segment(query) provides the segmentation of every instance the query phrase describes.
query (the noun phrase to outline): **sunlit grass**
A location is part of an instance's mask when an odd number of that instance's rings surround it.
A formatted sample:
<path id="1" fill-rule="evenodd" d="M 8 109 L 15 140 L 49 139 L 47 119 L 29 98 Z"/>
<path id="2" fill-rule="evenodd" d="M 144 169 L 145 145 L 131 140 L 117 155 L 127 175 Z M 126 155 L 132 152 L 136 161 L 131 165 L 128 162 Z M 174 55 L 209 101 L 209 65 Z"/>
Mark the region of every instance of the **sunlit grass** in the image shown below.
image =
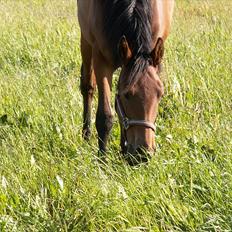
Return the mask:
<path id="1" fill-rule="evenodd" d="M 232 48 L 231 34 L 232 28 L 231 10 L 232 2 L 227 0 L 201 1 L 193 1 L 181 0 L 177 1 L 172 31 L 166 45 L 165 66 L 162 78 L 165 85 L 165 95 L 161 103 L 157 127 L 157 151 L 149 165 L 134 168 L 130 167 L 120 159 L 119 148 L 119 130 L 116 117 L 110 141 L 106 164 L 98 162 L 96 131 L 93 127 L 94 134 L 89 144 L 81 139 L 82 107 L 82 100 L 79 88 L 79 80 L 81 60 L 79 45 L 80 35 L 76 17 L 76 1 L 19 0 L 17 1 L 7 0 L 0 3 L 0 190 L 0 231 L 162 231 L 231 231 L 232 225 L 232 139 L 232 97 L 232 64 L 231 60 Z"/>

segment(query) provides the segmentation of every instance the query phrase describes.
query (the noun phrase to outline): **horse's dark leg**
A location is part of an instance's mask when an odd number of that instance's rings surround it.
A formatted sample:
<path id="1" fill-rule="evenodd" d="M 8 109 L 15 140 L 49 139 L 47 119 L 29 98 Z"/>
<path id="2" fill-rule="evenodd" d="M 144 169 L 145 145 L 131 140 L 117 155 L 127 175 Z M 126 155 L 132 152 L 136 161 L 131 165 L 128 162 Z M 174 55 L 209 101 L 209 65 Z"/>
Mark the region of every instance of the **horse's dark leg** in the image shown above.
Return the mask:
<path id="1" fill-rule="evenodd" d="M 109 65 L 108 64 L 103 57 L 99 52 L 95 50 L 93 56 L 94 71 L 95 71 L 98 89 L 98 104 L 96 120 L 96 126 L 98 134 L 98 139 L 99 149 L 102 153 L 106 151 L 106 146 L 111 128 L 112 128 L 112 122 L 113 118 L 110 101 L 111 89 L 112 80 L 113 68 Z"/>
<path id="2" fill-rule="evenodd" d="M 83 37 L 81 39 L 81 51 L 83 63 L 82 62 L 81 73 L 81 83 L 80 85 L 81 91 L 83 98 L 84 107 L 83 116 L 83 128 L 82 133 L 84 140 L 88 140 L 91 134 L 90 123 L 91 125 L 91 105 L 95 88 L 96 86 L 96 82 L 92 64 L 92 47 L 85 41 Z"/>

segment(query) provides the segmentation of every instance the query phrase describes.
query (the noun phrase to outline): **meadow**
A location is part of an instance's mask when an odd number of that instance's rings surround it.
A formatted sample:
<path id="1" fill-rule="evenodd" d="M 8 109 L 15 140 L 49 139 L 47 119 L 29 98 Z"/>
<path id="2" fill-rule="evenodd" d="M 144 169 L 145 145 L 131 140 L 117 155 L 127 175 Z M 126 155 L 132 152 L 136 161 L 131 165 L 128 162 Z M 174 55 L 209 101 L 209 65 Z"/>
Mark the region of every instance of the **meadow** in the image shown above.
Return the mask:
<path id="1" fill-rule="evenodd" d="M 125 231 L 129 232 L 150 231 L 216 231 L 232 231 L 232 39 L 232 0 L 177 0 L 171 34 L 166 42 L 166 47 L 162 77 L 165 87 L 165 94 L 161 102 L 157 124 L 157 151 L 148 165 L 130 167 L 120 158 L 119 145 L 120 132 L 117 117 L 115 116 L 105 165 L 98 161 L 96 130 L 94 126 L 95 119 L 93 113 L 93 136 L 88 144 L 81 138 L 82 116 L 82 99 L 79 88 L 81 59 L 79 45 L 80 33 L 76 16 L 76 0 L 0 0 L 0 231 Z M 116 72 L 114 82 L 118 82 Z M 94 112 L 97 105 L 95 97 Z"/>

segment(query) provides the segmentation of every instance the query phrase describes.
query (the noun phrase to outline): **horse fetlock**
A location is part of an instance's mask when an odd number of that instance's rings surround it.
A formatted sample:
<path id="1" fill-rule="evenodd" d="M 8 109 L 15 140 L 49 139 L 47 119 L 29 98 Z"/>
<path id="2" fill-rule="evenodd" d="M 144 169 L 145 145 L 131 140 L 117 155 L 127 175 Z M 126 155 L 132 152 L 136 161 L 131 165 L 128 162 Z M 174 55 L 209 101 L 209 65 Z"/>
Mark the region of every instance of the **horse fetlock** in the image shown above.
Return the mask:
<path id="1" fill-rule="evenodd" d="M 83 128 L 82 132 L 82 136 L 84 140 L 89 141 L 89 140 L 91 136 L 91 131 L 89 127 L 85 128 Z"/>
<path id="2" fill-rule="evenodd" d="M 85 84 L 81 83 L 80 87 L 82 95 L 85 96 L 90 96 L 92 97 L 95 91 L 95 86 L 89 84 Z"/>
<path id="3" fill-rule="evenodd" d="M 98 139 L 99 145 L 100 152 L 101 151 L 106 151 L 106 146 L 110 130 L 111 130 L 113 123 L 113 116 L 110 114 L 105 114 L 97 113 L 96 127 L 97 129 L 99 140 Z"/>

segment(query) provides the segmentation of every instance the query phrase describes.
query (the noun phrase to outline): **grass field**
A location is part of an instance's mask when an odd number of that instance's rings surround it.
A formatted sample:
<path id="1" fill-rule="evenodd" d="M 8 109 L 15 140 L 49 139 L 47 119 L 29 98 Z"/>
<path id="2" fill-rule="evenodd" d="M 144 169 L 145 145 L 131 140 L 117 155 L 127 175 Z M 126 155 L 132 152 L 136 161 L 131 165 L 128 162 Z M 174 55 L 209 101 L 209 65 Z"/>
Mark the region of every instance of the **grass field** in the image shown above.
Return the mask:
<path id="1" fill-rule="evenodd" d="M 74 0 L 0 0 L 0 231 L 126 231 L 130 232 L 147 231 L 232 231 L 232 39 L 232 0 L 177 0 L 172 31 L 166 45 L 165 66 L 162 78 L 165 85 L 165 95 L 161 103 L 158 121 L 157 141 L 158 149 L 149 165 L 132 168 L 119 159 L 119 128 L 116 116 L 110 140 L 107 164 L 100 164 L 97 160 L 97 142 L 95 129 L 89 145 L 81 139 L 82 107 L 82 100 L 79 88 L 79 80 L 81 59 L 79 45 L 80 34 L 76 18 L 76 5 Z"/>

